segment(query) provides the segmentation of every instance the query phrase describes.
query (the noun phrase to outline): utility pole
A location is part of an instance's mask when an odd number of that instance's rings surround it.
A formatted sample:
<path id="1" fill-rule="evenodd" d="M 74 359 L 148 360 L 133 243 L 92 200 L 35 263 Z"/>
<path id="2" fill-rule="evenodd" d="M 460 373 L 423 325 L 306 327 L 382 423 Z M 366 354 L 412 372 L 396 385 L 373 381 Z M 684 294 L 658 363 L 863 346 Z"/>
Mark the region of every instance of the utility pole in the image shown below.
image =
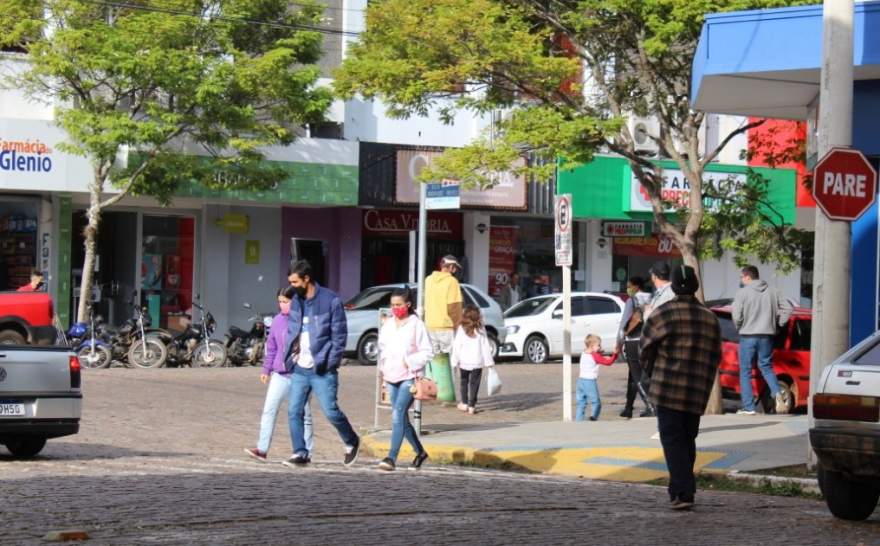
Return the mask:
<path id="1" fill-rule="evenodd" d="M 815 242 L 810 380 L 810 398 L 811 402 L 825 366 L 849 348 L 850 312 L 851 228 L 850 222 L 830 220 L 817 206 L 815 210 Z M 818 157 L 823 158 L 833 147 L 850 147 L 852 142 L 853 82 L 853 0 L 825 0 L 823 10 L 823 53 L 821 66 L 818 129 Z M 816 461 L 812 449 L 808 446 L 808 461 Z M 813 427 L 812 403 L 809 407 L 809 425 Z"/>
<path id="2" fill-rule="evenodd" d="M 426 274 L 427 244 L 427 210 L 426 206 L 427 194 L 427 183 L 419 183 L 419 189 L 420 193 L 419 204 L 418 235 L 418 241 L 417 248 L 418 252 L 417 265 L 418 270 L 417 283 L 418 288 L 417 299 L 417 314 L 423 321 L 425 315 L 424 310 L 425 294 L 424 285 Z M 417 434 L 421 434 L 422 408 L 421 400 L 416 400 L 414 404 L 413 414 L 414 427 Z"/>

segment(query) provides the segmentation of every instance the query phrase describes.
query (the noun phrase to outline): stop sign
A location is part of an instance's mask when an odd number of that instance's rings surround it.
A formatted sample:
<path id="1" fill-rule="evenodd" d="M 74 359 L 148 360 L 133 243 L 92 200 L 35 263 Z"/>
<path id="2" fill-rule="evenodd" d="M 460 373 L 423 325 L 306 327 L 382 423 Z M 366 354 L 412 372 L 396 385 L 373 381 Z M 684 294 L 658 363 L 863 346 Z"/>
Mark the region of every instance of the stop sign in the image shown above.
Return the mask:
<path id="1" fill-rule="evenodd" d="M 817 164 L 814 170 L 813 185 L 813 194 L 816 201 L 828 218 L 835 220 L 852 221 L 861 216 L 874 202 L 877 188 L 877 172 L 862 153 L 857 150 L 842 148 L 833 148 Z"/>

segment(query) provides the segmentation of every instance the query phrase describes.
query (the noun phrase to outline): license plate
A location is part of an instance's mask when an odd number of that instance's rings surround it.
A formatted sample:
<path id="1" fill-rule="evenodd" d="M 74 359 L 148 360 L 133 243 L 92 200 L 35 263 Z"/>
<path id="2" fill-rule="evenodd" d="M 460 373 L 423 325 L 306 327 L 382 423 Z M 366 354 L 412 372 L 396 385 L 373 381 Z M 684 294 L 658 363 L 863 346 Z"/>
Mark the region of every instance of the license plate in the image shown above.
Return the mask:
<path id="1" fill-rule="evenodd" d="M 0 417 L 19 416 L 25 416 L 25 405 L 21 403 L 0 403 Z"/>

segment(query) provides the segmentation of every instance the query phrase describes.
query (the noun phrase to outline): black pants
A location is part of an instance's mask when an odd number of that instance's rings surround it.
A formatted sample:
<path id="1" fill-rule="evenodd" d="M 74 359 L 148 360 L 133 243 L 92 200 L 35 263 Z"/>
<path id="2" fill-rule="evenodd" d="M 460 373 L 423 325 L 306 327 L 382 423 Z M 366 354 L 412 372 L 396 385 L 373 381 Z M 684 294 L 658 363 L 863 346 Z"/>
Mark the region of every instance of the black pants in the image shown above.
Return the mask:
<path id="1" fill-rule="evenodd" d="M 482 373 L 482 368 L 471 370 L 460 369 L 460 384 L 461 402 L 470 407 L 475 407 L 477 402 L 478 393 L 481 381 Z"/>
<path id="2" fill-rule="evenodd" d="M 699 431 L 700 415 L 658 406 L 656 410 L 661 443 L 670 477 L 668 491 L 671 500 L 679 499 L 688 502 L 693 502 L 696 489 L 695 479 L 693 470 L 696 457 L 696 448 L 695 441 Z"/>
<path id="3" fill-rule="evenodd" d="M 636 394 L 638 394 L 644 404 L 646 409 L 652 410 L 653 408 L 647 398 L 647 379 L 642 368 L 639 356 L 639 346 L 640 340 L 627 340 L 624 344 L 624 353 L 629 369 L 626 396 L 626 401 L 624 410 L 632 414 Z"/>

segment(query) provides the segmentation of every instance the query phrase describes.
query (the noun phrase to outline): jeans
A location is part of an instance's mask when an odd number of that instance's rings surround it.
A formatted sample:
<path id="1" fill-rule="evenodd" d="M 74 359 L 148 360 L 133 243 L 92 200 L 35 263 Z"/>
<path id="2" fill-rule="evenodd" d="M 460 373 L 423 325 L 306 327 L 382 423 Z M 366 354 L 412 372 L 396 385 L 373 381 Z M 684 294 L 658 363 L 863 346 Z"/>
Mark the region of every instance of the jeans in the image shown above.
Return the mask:
<path id="1" fill-rule="evenodd" d="M 479 368 L 474 370 L 470 370 L 460 369 L 460 386 L 461 402 L 472 408 L 476 406 L 483 368 Z"/>
<path id="2" fill-rule="evenodd" d="M 632 412 L 636 395 L 638 394 L 647 410 L 653 409 L 647 398 L 647 378 L 644 373 L 639 356 L 639 339 L 627 340 L 624 343 L 624 351 L 629 370 L 624 411 Z"/>
<path id="3" fill-rule="evenodd" d="M 769 335 L 741 335 L 739 341 L 740 386 L 743 410 L 755 411 L 755 400 L 752 387 L 751 373 L 756 354 L 757 354 L 758 367 L 773 396 L 780 392 L 780 387 L 772 366 L 773 336 Z"/>
<path id="4" fill-rule="evenodd" d="M 577 407 L 575 420 L 580 422 L 584 420 L 586 406 L 589 401 L 591 407 L 591 418 L 598 419 L 601 409 L 601 403 L 599 395 L 597 380 L 593 379 L 578 378 L 576 392 Z"/>
<path id="5" fill-rule="evenodd" d="M 272 373 L 270 378 L 263 409 L 257 449 L 266 454 L 270 446 L 275 426 L 276 418 L 281 403 L 288 399 L 290 391 L 290 377 L 276 373 Z M 307 450 L 311 452 L 313 448 L 314 439 L 311 412 L 307 402 L 304 411 L 304 435 Z"/>
<path id="6" fill-rule="evenodd" d="M 696 448 L 695 441 L 699 431 L 700 415 L 658 406 L 656 410 L 661 443 L 670 477 L 668 491 L 671 500 L 679 499 L 688 502 L 693 502 L 696 489 L 696 484 L 693 470 L 696 457 Z"/>
<path id="7" fill-rule="evenodd" d="M 417 455 L 425 450 L 420 442 L 415 430 L 409 420 L 408 412 L 414 401 L 410 388 L 414 380 L 406 380 L 398 383 L 386 383 L 392 409 L 392 425 L 391 444 L 388 456 L 391 460 L 396 462 L 404 437 L 405 437 Z"/>
<path id="8" fill-rule="evenodd" d="M 337 405 L 338 373 L 334 370 L 321 375 L 317 374 L 313 369 L 304 369 L 297 366 L 292 374 L 288 407 L 290 430 L 294 453 L 308 456 L 309 452 L 304 439 L 305 429 L 304 420 L 306 403 L 313 390 L 327 419 L 336 429 L 345 446 L 353 447 L 358 444 L 359 439 L 346 416 Z"/>

